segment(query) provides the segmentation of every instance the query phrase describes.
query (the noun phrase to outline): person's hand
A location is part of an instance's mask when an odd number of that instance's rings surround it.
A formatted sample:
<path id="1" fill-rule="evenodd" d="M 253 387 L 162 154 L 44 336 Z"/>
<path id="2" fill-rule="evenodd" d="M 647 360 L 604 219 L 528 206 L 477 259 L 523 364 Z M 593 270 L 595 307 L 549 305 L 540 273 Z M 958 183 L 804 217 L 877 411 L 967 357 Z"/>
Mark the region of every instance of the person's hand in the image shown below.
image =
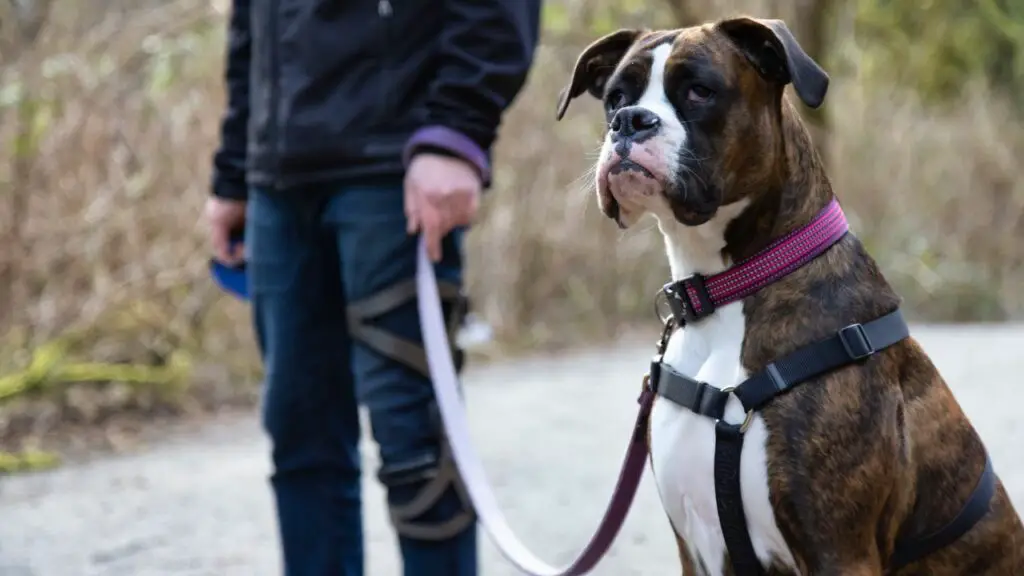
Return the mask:
<path id="1" fill-rule="evenodd" d="M 471 224 L 478 210 L 482 184 L 478 171 L 469 163 L 461 159 L 438 154 L 420 153 L 413 158 L 407 171 L 404 182 L 404 202 L 408 234 L 422 233 L 426 242 L 429 256 L 434 263 L 442 259 L 441 241 L 452 229 Z"/>
<path id="2" fill-rule="evenodd" d="M 241 243 L 231 246 L 230 238 L 233 233 L 242 229 L 245 223 L 246 207 L 246 201 L 234 200 L 211 196 L 206 202 L 204 213 L 209 229 L 215 259 L 228 266 L 234 266 L 240 264 L 244 258 L 244 248 Z"/>

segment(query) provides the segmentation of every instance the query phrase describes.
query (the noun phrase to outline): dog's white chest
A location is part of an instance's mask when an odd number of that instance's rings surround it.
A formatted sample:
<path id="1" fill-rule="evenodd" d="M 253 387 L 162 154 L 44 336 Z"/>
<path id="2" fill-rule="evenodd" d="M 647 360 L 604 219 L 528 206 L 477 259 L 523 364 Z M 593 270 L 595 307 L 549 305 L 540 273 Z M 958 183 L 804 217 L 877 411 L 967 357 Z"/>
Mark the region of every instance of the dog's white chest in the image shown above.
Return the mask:
<path id="1" fill-rule="evenodd" d="M 723 574 L 725 546 L 717 510 L 713 471 L 715 439 L 715 422 L 709 418 L 695 414 L 663 398 L 658 398 L 652 411 L 650 435 L 652 466 L 663 505 L 674 527 L 684 539 L 692 556 L 704 564 L 711 576 Z M 681 373 L 721 389 L 738 384 L 747 377 L 740 360 L 745 324 L 741 301 L 720 308 L 710 317 L 673 335 L 664 354 L 665 362 Z M 741 492 L 748 525 L 755 552 L 766 566 L 772 558 L 793 568 L 795 564 L 779 530 L 770 504 L 766 462 L 767 431 L 761 416 L 756 414 L 745 437 L 741 461 Z M 741 404 L 734 396 L 726 405 L 725 420 L 731 423 L 741 423 L 744 415 Z"/>

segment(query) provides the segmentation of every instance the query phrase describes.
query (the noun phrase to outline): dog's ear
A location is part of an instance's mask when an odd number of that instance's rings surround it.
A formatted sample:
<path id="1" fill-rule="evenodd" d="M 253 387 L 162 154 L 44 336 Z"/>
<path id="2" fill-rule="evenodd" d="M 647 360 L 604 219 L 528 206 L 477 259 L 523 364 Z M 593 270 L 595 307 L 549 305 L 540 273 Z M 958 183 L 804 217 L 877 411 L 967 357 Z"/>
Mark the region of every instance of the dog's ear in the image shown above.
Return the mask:
<path id="1" fill-rule="evenodd" d="M 557 120 L 561 120 L 572 100 L 586 92 L 597 98 L 602 98 L 605 84 L 619 62 L 635 41 L 644 31 L 636 29 L 622 29 L 605 36 L 591 43 L 578 57 L 569 85 L 560 93 L 556 116 Z"/>
<path id="2" fill-rule="evenodd" d="M 823 103 L 829 84 L 829 76 L 802 48 L 784 22 L 776 19 L 757 19 L 746 17 L 740 17 L 721 21 L 716 25 L 740 50 L 766 80 L 784 85 L 791 82 L 799 98 L 809 107 L 818 108 Z"/>

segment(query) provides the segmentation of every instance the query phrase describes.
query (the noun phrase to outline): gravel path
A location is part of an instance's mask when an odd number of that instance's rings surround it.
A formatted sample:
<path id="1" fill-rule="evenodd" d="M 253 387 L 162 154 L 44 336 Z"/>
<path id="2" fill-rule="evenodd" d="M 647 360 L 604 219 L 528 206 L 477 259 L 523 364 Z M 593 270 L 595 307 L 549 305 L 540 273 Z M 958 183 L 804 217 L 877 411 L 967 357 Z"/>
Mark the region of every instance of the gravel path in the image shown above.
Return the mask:
<path id="1" fill-rule="evenodd" d="M 141 453 L 99 460 L 47 473 L 3 479 L 0 485 L 0 576 L 270 576 L 280 574 L 272 501 L 266 479 L 269 470 L 266 444 L 253 414 L 233 415 L 172 438 Z M 554 562 L 568 562 L 595 525 L 612 485 L 634 413 L 639 379 L 651 352 L 650 343 L 632 340 L 613 347 L 482 367 L 466 374 L 475 438 L 511 522 L 542 556 Z M 988 445 L 993 459 L 1018 508 L 1024 512 L 1024 461 L 1018 460 L 1024 429 L 1013 401 L 1024 382 L 1024 327 L 915 327 L 914 332 L 939 366 Z M 629 519 L 612 552 L 594 573 L 619 576 L 677 573 L 674 544 L 648 474 Z M 394 541 L 385 521 L 382 492 L 367 473 L 365 512 L 369 542 L 367 573 L 374 576 L 400 575 Z M 515 575 L 484 536 L 482 555 L 484 576 Z M 368 470 L 376 468 L 375 452 L 370 444 L 363 446 Z"/>

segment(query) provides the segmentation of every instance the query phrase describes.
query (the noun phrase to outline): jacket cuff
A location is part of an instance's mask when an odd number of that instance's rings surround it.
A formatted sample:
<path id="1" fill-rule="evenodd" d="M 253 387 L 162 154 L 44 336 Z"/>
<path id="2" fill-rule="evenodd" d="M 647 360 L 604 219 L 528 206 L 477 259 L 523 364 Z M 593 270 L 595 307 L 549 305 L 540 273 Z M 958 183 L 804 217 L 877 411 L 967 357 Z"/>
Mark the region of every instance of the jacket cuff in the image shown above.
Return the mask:
<path id="1" fill-rule="evenodd" d="M 247 201 L 248 197 L 248 186 L 244 181 L 240 182 L 236 180 L 214 176 L 212 188 L 212 195 L 220 198 L 241 201 Z"/>
<path id="2" fill-rule="evenodd" d="M 415 132 L 406 143 L 403 153 L 403 163 L 407 169 L 415 154 L 425 148 L 433 148 L 448 152 L 468 162 L 477 169 L 481 177 L 482 182 L 485 187 L 489 186 L 491 178 L 490 163 L 486 154 L 474 141 L 462 133 L 445 126 L 435 125 L 424 127 Z"/>

